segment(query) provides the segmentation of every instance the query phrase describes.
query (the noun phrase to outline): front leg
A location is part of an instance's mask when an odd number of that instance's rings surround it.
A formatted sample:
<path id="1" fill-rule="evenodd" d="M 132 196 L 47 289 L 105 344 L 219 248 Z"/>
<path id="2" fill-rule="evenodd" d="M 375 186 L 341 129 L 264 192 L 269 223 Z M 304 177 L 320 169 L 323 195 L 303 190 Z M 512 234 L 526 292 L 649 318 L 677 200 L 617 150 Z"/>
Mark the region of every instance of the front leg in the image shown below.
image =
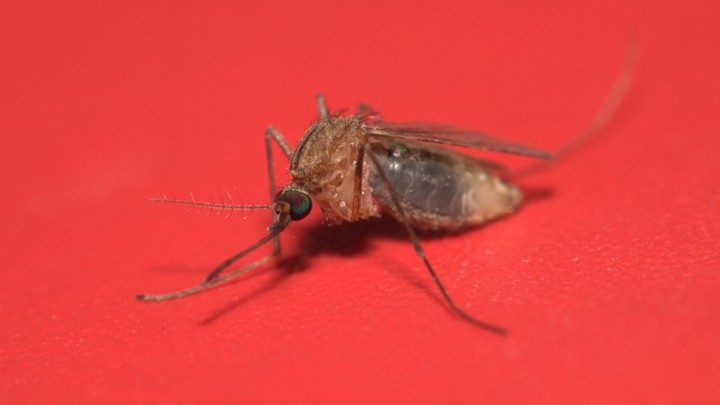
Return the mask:
<path id="1" fill-rule="evenodd" d="M 292 149 L 284 138 L 281 133 L 271 126 L 269 126 L 265 132 L 266 155 L 267 163 L 267 167 L 269 178 L 270 204 L 272 204 L 275 198 L 277 192 L 276 187 L 274 173 L 274 168 L 272 154 L 272 140 L 274 140 L 279 146 L 288 160 L 292 160 L 293 153 Z M 276 236 L 273 241 L 273 255 L 276 256 L 280 255 L 281 249 L 279 236 Z"/>
<path id="2" fill-rule="evenodd" d="M 373 122 L 381 120 L 380 114 L 371 106 L 363 102 L 358 104 L 357 111 L 355 117 L 362 119 L 366 122 L 369 121 Z"/>
<path id="3" fill-rule="evenodd" d="M 323 94 L 319 94 L 317 95 L 316 96 L 316 100 L 320 118 L 323 119 L 328 117 L 329 116 L 328 109 L 326 104 L 325 99 Z"/>
<path id="4" fill-rule="evenodd" d="M 266 157 L 269 180 L 270 203 L 272 206 L 277 192 L 274 173 L 274 167 L 272 153 L 272 141 L 274 140 L 282 150 L 284 155 L 290 160 L 292 159 L 293 151 L 281 133 L 271 126 L 268 126 L 264 135 L 266 147 Z M 217 279 L 221 272 L 237 260 L 239 256 L 236 255 L 230 258 L 215 268 L 205 279 L 205 283 L 209 283 Z M 279 232 L 272 237 L 273 243 L 273 249 L 272 254 L 260 260 L 263 261 L 280 255 L 281 251 Z"/>

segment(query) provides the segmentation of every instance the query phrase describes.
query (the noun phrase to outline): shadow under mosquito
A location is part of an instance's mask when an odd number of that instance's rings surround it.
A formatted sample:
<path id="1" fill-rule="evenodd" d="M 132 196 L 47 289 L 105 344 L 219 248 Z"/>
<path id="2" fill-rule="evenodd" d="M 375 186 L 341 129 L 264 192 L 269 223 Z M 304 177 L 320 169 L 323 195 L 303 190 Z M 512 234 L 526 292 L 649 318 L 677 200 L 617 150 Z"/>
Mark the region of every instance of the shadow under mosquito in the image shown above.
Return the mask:
<path id="1" fill-rule="evenodd" d="M 437 295 L 433 285 L 424 278 L 425 269 L 417 270 L 424 265 L 414 254 L 412 244 L 406 231 L 401 224 L 391 218 L 389 214 L 385 214 L 382 218 L 372 218 L 368 220 L 354 223 L 348 223 L 337 226 L 327 226 L 319 223 L 315 224 L 303 234 L 303 242 L 300 248 L 302 252 L 310 252 L 310 255 L 303 253 L 304 258 L 328 255 L 347 257 L 348 260 L 370 251 L 375 243 L 384 239 L 405 242 L 397 249 L 404 249 L 410 254 L 409 258 L 412 262 L 405 260 L 398 262 L 388 257 L 384 258 L 382 267 L 366 271 L 387 271 L 442 303 L 442 299 Z M 425 233 L 420 233 L 421 242 L 435 239 L 452 238 L 453 234 Z"/>
<path id="2" fill-rule="evenodd" d="M 205 326 L 210 325 L 217 321 L 224 316 L 232 312 L 237 308 L 263 294 L 272 290 L 289 279 L 293 271 L 287 271 L 287 269 L 281 269 L 273 278 L 260 287 L 249 293 L 237 298 L 215 310 L 199 322 L 199 324 Z M 242 281 L 238 279 L 227 284 L 229 285 Z M 241 280 L 247 281 L 248 277 Z M 270 267 L 265 270 L 272 270 Z"/>
<path id="3" fill-rule="evenodd" d="M 382 218 L 373 218 L 363 221 L 332 226 L 317 222 L 300 229 L 295 229 L 291 226 L 286 232 L 295 232 L 300 244 L 294 249 L 296 253 L 282 255 L 270 263 L 238 278 L 225 283 L 220 288 L 247 281 L 267 272 L 275 272 L 275 276 L 253 291 L 225 304 L 203 319 L 199 324 L 204 325 L 212 324 L 239 307 L 286 282 L 292 275 L 311 269 L 313 260 L 324 255 L 348 257 L 348 260 L 371 250 L 373 244 L 379 240 L 388 239 L 407 242 L 407 250 L 411 253 L 413 248 L 408 235 L 402 225 L 385 213 Z M 406 261 L 394 264 L 391 259 L 387 259 L 381 269 L 372 269 L 378 271 L 389 271 L 431 297 L 440 305 L 446 304 L 427 274 L 421 261 L 413 255 L 409 260 L 417 260 L 416 265 L 412 266 Z M 458 232 L 419 232 L 420 243 L 432 240 L 450 240 L 462 237 L 470 232 L 485 232 L 496 223 L 513 219 L 512 215 L 489 222 L 478 228 L 472 228 Z M 550 198 L 555 194 L 551 188 L 524 188 L 526 203 Z M 429 258 L 433 262 L 432 253 Z"/>
<path id="4" fill-rule="evenodd" d="M 523 187 L 522 189 L 524 198 L 524 202 L 521 206 L 519 211 L 521 211 L 524 206 L 531 204 L 535 202 L 544 200 L 549 199 L 555 196 L 555 190 L 551 188 L 543 187 Z"/>
<path id="5" fill-rule="evenodd" d="M 239 307 L 286 282 L 294 274 L 305 271 L 311 268 L 315 259 L 324 255 L 346 257 L 350 260 L 369 251 L 374 241 L 382 239 L 400 239 L 408 241 L 408 249 L 412 248 L 405 230 L 390 218 L 374 218 L 366 221 L 329 226 L 320 222 L 316 222 L 301 229 L 290 229 L 286 232 L 295 232 L 300 242 L 299 246 L 294 249 L 296 253 L 284 254 L 267 265 L 252 272 L 223 284 L 220 288 L 247 281 L 267 272 L 277 273 L 274 277 L 251 292 L 229 302 L 225 304 L 200 321 L 200 325 L 208 325 L 212 324 Z M 440 302 L 439 298 L 435 297 L 428 285 L 422 282 L 421 278 L 407 270 L 401 272 L 397 270 L 408 267 L 400 264 L 388 263 L 387 267 L 399 273 L 402 278 L 431 295 Z M 432 237 L 442 237 L 437 234 Z"/>

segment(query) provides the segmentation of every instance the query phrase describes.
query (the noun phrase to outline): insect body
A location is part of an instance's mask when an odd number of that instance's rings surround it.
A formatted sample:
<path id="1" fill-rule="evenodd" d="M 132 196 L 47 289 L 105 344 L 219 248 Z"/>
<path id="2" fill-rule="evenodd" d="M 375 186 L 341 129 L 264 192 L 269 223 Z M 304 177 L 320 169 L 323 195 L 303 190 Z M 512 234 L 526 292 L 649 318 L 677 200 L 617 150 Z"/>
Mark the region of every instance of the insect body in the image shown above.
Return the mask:
<path id="1" fill-rule="evenodd" d="M 281 134 L 270 126 L 264 134 L 270 181 L 271 205 L 228 205 L 164 199 L 151 201 L 162 203 L 182 204 L 229 210 L 273 209 L 273 222 L 265 236 L 251 246 L 227 259 L 213 270 L 202 283 L 188 289 L 161 295 L 140 294 L 139 300 L 162 301 L 203 291 L 249 271 L 280 254 L 280 233 L 293 221 L 299 221 L 309 214 L 315 200 L 329 223 L 355 222 L 388 212 L 405 228 L 417 254 L 423 262 L 451 310 L 460 317 L 476 326 L 501 335 L 506 333 L 504 328 L 477 319 L 456 305 L 435 272 L 420 243 L 416 230 L 453 231 L 477 225 L 513 212 L 523 199 L 520 190 L 494 174 L 497 166 L 435 145 L 442 144 L 514 154 L 549 160 L 552 156 L 547 152 L 491 136 L 446 125 L 386 122 L 365 105 L 361 105 L 357 114 L 347 117 L 329 114 L 323 96 L 317 96 L 320 119 L 308 129 L 294 151 Z M 602 105 L 589 125 L 555 155 L 559 158 L 566 156 L 602 129 L 617 108 L 630 87 L 636 56 L 636 39 L 631 35 L 625 51 L 624 66 Z M 274 140 L 289 160 L 292 183 L 276 191 L 272 159 L 272 144 Z M 271 240 L 273 244 L 272 254 L 224 275 L 223 271 L 237 260 Z M 543 169 L 548 165 L 536 164 L 514 173 L 516 178 Z"/>
<path id="2" fill-rule="evenodd" d="M 480 327 L 501 334 L 505 333 L 503 328 L 477 320 L 456 306 L 427 259 L 415 230 L 452 231 L 481 224 L 487 221 L 513 212 L 522 199 L 518 188 L 496 177 L 485 163 L 457 152 L 431 145 L 442 143 L 550 159 L 550 154 L 530 147 L 449 126 L 432 124 L 397 124 L 385 122 L 363 105 L 356 114 L 348 117 L 328 114 L 323 97 L 317 96 L 320 119 L 309 128 L 294 151 L 276 129 L 269 128 L 266 134 L 270 188 L 273 204 L 265 206 L 236 206 L 166 200 L 158 201 L 165 203 L 179 203 L 226 209 L 247 209 L 270 208 L 274 210 L 274 218 L 268 234 L 255 244 L 225 261 L 208 275 L 203 283 L 189 289 L 162 295 L 140 295 L 139 299 L 161 301 L 201 291 L 250 270 L 270 258 L 280 254 L 279 234 L 293 221 L 304 219 L 310 213 L 313 198 L 322 211 L 327 222 L 334 224 L 359 221 L 388 212 L 405 227 L 415 248 L 452 310 L 463 318 Z M 274 179 L 271 146 L 272 139 L 276 141 L 290 161 L 291 183 L 276 193 Z M 273 254 L 221 277 L 224 269 L 246 254 L 272 239 L 274 244 Z"/>
<path id="3" fill-rule="evenodd" d="M 294 151 L 280 133 L 270 126 L 265 134 L 271 205 L 232 205 L 161 199 L 153 202 L 191 205 L 228 210 L 273 209 L 273 222 L 267 235 L 254 244 L 221 263 L 199 285 L 180 291 L 158 295 L 141 294 L 137 297 L 142 300 L 161 301 L 180 297 L 202 291 L 249 271 L 280 254 L 280 233 L 293 221 L 302 220 L 310 213 L 313 198 L 322 211 L 327 222 L 333 224 L 359 221 L 388 212 L 405 228 L 417 254 L 423 262 L 451 310 L 461 318 L 481 328 L 499 334 L 506 334 L 505 328 L 479 320 L 457 307 L 428 260 L 415 230 L 454 231 L 477 225 L 513 212 L 520 203 L 522 196 L 518 188 L 494 174 L 495 165 L 436 145 L 443 144 L 501 152 L 549 160 L 553 155 L 537 149 L 487 135 L 450 126 L 435 124 L 386 122 L 364 104 L 359 107 L 357 114 L 347 117 L 329 114 L 322 95 L 317 100 L 320 118 L 306 132 Z M 594 120 L 556 155 L 560 157 L 567 155 L 600 130 L 618 107 L 631 82 L 635 56 L 635 40 L 631 37 L 625 52 L 624 67 Z M 291 183 L 277 192 L 275 185 L 271 146 L 274 140 L 290 161 Z M 223 271 L 236 261 L 269 241 L 274 241 L 272 254 L 243 267 L 222 275 Z M 548 166 L 531 165 L 515 176 L 531 173 Z"/>
<path id="4" fill-rule="evenodd" d="M 428 230 L 454 230 L 476 225 L 514 211 L 521 199 L 521 193 L 517 188 L 501 180 L 479 161 L 450 150 L 426 146 L 413 141 L 401 141 L 385 135 L 372 135 L 382 133 L 383 123 L 366 124 L 361 116 L 346 117 L 326 116 L 309 128 L 294 153 L 290 167 L 293 183 L 290 188 L 304 190 L 313 196 L 322 210 L 327 221 L 331 223 L 352 222 L 380 215 L 380 207 L 398 217 L 398 212 L 392 200 L 391 190 L 395 193 L 410 225 L 417 229 Z M 550 156 L 540 151 L 515 145 L 516 149 L 542 157 Z M 446 133 L 459 133 L 458 129 L 444 127 Z M 385 174 L 388 184 L 384 183 L 380 170 Z M 415 124 L 414 131 L 422 128 Z"/>

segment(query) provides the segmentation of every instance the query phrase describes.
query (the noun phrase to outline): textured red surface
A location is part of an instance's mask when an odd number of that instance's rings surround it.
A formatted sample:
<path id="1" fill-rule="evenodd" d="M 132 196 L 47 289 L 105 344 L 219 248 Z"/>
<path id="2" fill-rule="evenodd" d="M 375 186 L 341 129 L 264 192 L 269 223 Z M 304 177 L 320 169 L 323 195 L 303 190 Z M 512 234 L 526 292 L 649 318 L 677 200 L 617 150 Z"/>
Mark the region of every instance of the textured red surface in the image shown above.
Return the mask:
<path id="1" fill-rule="evenodd" d="M 244 402 L 355 402 L 384 401 L 483 403 L 718 403 L 720 248 L 719 34 L 717 2 L 533 2 L 504 5 L 486 2 L 386 5 L 382 2 L 249 5 L 220 2 L 186 5 L 170 2 L 2 3 L 0 17 L 2 95 L 0 99 L 1 160 L 0 239 L 3 272 L 0 287 L 0 403 L 96 402 L 187 403 L 202 400 Z M 453 318 L 397 224 L 381 221 L 341 228 L 323 227 L 318 211 L 283 234 L 285 258 L 225 287 L 179 301 L 149 304 L 132 299 L 138 292 L 162 292 L 193 285 L 221 260 L 258 239 L 268 224 L 268 212 L 220 218 L 145 203 L 146 198 L 192 191 L 200 198 L 227 190 L 246 203 L 267 202 L 262 131 L 273 123 L 294 145 L 316 113 L 312 95 L 324 90 L 332 107 L 350 107 L 365 99 L 392 120 L 432 120 L 480 129 L 550 149 L 558 147 L 589 120 L 618 71 L 627 28 L 637 31 L 640 47 L 636 81 L 626 103 L 606 132 L 560 166 L 521 182 L 530 198 L 518 214 L 457 236 L 424 240 L 426 251 L 457 302 L 479 318 L 505 325 L 512 334 L 502 339 Z M 286 163 L 277 162 L 283 182 L 288 180 Z"/>

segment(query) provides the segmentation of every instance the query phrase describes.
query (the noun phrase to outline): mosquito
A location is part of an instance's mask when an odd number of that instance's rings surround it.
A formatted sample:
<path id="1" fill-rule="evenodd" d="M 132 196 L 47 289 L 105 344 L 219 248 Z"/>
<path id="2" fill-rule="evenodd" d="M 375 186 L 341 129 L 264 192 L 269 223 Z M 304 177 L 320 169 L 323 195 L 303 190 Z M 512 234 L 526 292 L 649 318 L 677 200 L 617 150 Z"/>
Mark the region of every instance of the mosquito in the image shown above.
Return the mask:
<path id="1" fill-rule="evenodd" d="M 330 114 L 322 94 L 316 97 L 319 119 L 308 128 L 296 147 L 292 148 L 280 132 L 269 126 L 265 132 L 265 141 L 271 205 L 247 205 L 217 204 L 169 199 L 151 200 L 159 203 L 180 204 L 227 210 L 272 209 L 273 219 L 267 234 L 254 244 L 227 259 L 210 272 L 200 284 L 183 290 L 160 295 L 142 294 L 136 298 L 147 301 L 162 301 L 179 298 L 211 288 L 247 272 L 281 254 L 279 235 L 293 222 L 307 218 L 315 200 L 328 224 L 337 224 L 360 221 L 387 213 L 403 226 L 415 250 L 438 288 L 450 310 L 460 318 L 482 329 L 501 335 L 508 334 L 505 328 L 479 319 L 459 307 L 452 298 L 428 259 L 418 236 L 418 231 L 461 231 L 513 213 L 522 201 L 522 191 L 503 177 L 499 166 L 440 146 L 449 145 L 525 156 L 546 161 L 553 160 L 553 154 L 536 148 L 482 133 L 442 124 L 387 122 L 369 105 L 360 104 L 355 114 L 347 116 L 339 113 Z M 601 129 L 618 106 L 631 82 L 628 56 L 634 55 L 631 49 L 626 52 L 625 66 L 591 124 L 556 155 L 561 156 Z M 289 171 L 293 181 L 278 191 L 276 187 L 272 153 L 273 142 L 277 144 L 290 163 Z M 239 259 L 270 241 L 274 243 L 272 252 L 263 258 L 223 275 L 224 271 Z"/>

